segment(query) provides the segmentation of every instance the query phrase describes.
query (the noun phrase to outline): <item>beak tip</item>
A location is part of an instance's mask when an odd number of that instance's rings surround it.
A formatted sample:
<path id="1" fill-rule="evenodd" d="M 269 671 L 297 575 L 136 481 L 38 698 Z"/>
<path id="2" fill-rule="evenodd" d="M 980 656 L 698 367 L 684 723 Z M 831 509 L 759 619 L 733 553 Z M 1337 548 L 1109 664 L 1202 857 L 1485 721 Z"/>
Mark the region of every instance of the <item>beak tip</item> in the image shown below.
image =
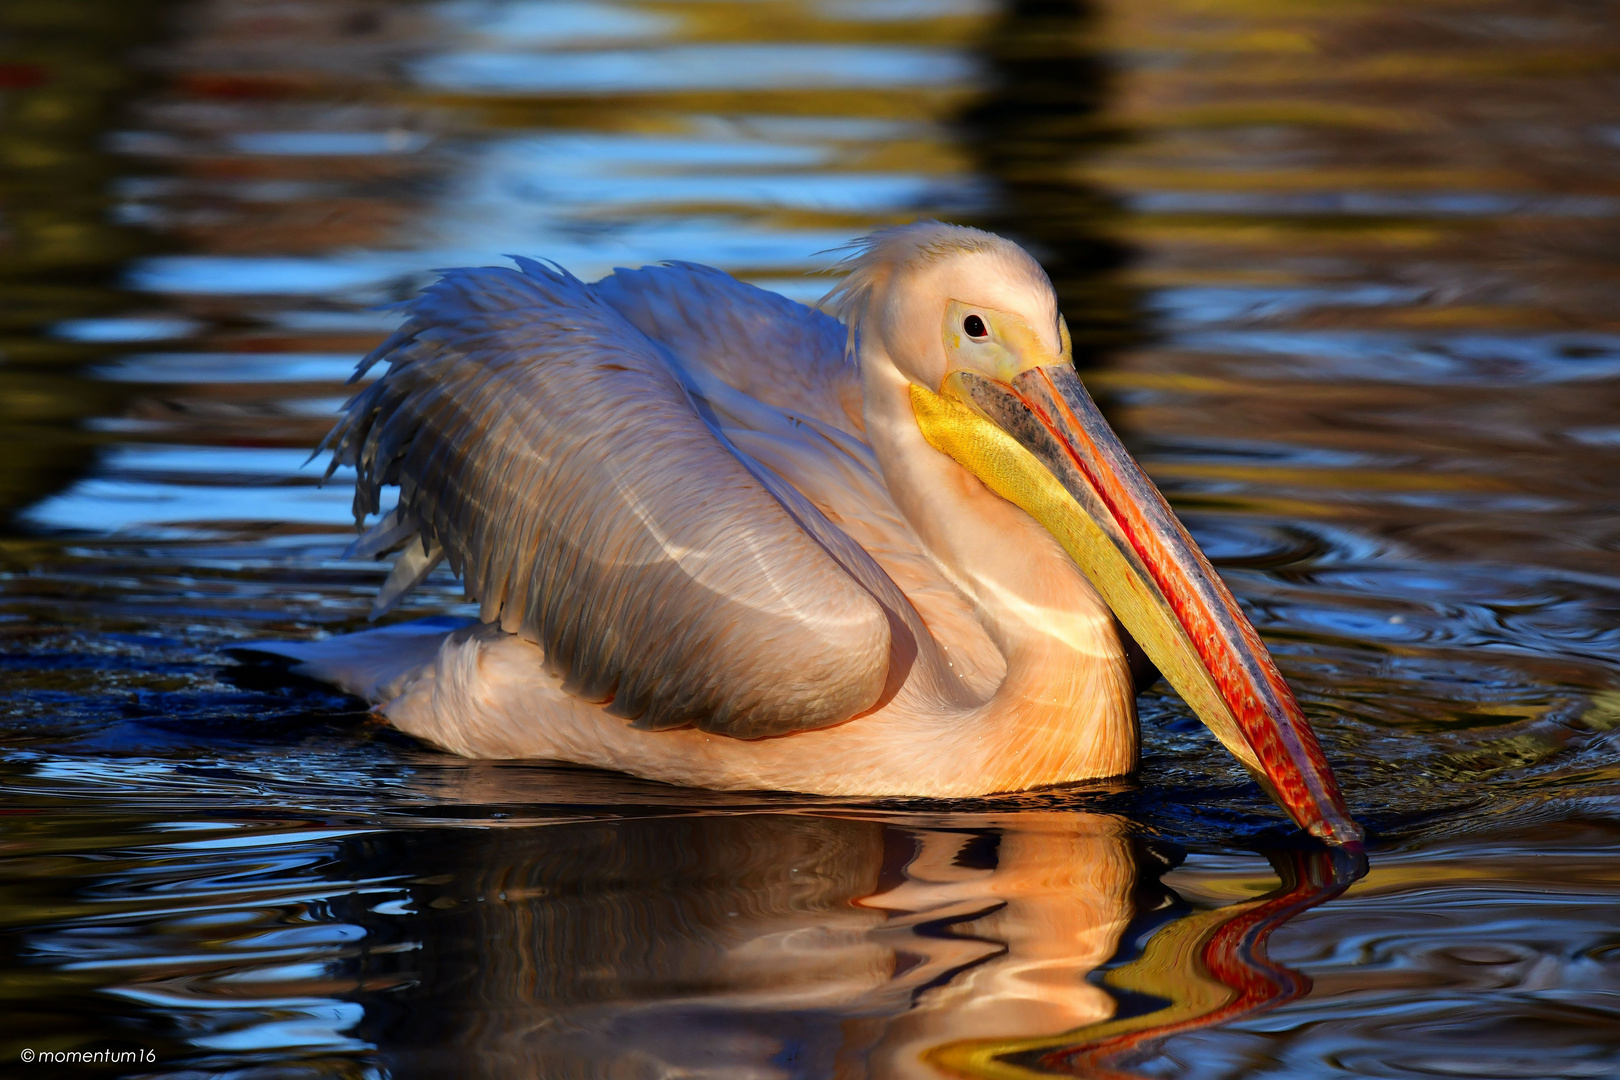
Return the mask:
<path id="1" fill-rule="evenodd" d="M 1347 849 L 1360 849 L 1366 840 L 1364 830 L 1347 815 L 1335 815 L 1330 818 L 1320 818 L 1310 823 L 1306 831 L 1321 842 Z"/>
<path id="2" fill-rule="evenodd" d="M 988 466 L 972 452 L 956 458 L 999 494 L 1026 510 L 1061 541 L 1133 639 L 1228 749 L 1238 756 L 1299 826 L 1319 841 L 1336 847 L 1363 842 L 1363 834 L 1345 808 L 1332 772 L 1290 689 L 1239 605 L 1157 489 L 1126 450 L 1068 364 L 1030 367 L 1006 383 L 966 370 L 950 373 L 941 389 L 1022 453 Z M 929 435 L 937 449 L 957 455 Z"/>

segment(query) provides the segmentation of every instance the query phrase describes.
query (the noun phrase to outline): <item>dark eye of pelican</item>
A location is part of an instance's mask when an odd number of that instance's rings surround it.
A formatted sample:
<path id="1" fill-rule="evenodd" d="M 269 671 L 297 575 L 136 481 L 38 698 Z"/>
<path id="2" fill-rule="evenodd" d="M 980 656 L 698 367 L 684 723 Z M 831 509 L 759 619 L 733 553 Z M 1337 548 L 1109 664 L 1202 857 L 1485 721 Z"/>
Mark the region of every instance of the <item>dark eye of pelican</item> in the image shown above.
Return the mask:
<path id="1" fill-rule="evenodd" d="M 982 319 L 977 315 L 968 315 L 963 321 L 963 329 L 971 338 L 982 338 L 987 336 L 987 329 Z"/>

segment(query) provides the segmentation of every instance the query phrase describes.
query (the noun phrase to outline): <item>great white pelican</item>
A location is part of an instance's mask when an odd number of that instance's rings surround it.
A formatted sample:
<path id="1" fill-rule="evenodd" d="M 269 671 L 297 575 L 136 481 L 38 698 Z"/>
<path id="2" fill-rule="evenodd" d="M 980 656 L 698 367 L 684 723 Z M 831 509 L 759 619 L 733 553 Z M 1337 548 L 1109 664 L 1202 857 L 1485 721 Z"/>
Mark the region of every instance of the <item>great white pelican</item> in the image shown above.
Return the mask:
<path id="1" fill-rule="evenodd" d="M 379 512 L 379 489 L 397 484 L 400 500 L 355 546 L 362 556 L 401 551 L 375 608 L 383 612 L 444 559 L 482 609 L 471 625 L 417 622 L 310 643 L 266 646 L 374 704 L 399 729 L 463 756 L 577 762 L 686 786 L 870 796 L 971 796 L 1124 775 L 1138 765 L 1139 736 L 1129 649 L 1133 640 L 1196 713 L 1302 828 L 1330 843 L 1360 840 L 1315 737 L 1259 636 L 1197 546 L 1102 417 L 1073 369 L 1070 337 L 1046 273 L 1015 243 L 971 228 L 928 222 L 877 231 L 854 244 L 844 278 L 818 311 L 700 265 L 676 263 L 615 272 L 593 284 L 539 264 L 450 271 L 407 306 L 404 325 L 361 362 L 356 378 L 381 361 L 388 370 L 351 400 L 322 447 L 357 470 L 356 521 Z"/>

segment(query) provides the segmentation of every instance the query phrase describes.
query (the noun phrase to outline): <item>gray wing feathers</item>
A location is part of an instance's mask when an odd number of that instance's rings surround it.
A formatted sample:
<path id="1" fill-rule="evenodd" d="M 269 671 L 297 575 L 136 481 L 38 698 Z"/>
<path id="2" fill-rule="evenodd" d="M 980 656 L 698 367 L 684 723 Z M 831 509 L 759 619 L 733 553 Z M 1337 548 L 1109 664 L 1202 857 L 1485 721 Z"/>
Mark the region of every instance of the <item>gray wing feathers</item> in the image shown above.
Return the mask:
<path id="1" fill-rule="evenodd" d="M 825 313 L 738 280 L 712 267 L 677 262 L 634 270 L 619 269 L 590 288 L 672 355 L 674 370 L 716 435 L 833 559 L 880 603 L 891 625 L 890 675 L 882 700 L 886 701 L 911 676 L 942 700 L 953 700 L 956 688 L 934 638 L 909 600 L 873 557 L 800 492 L 786 476 L 739 448 L 729 436 L 741 431 L 776 436 L 780 445 L 825 464 L 862 456 L 871 466 L 844 474 L 852 493 L 876 478 L 876 464 L 862 436 L 860 379 L 857 365 L 846 351 L 847 327 Z M 890 501 L 886 490 L 865 492 L 864 503 L 874 508 Z M 817 445 L 822 439 L 837 451 Z"/>
<path id="2" fill-rule="evenodd" d="M 395 551 L 401 552 L 372 605 L 369 617 L 374 620 L 393 609 L 403 597 L 423 581 L 444 558 L 443 548 L 422 538 L 419 523 L 396 506 L 353 543 L 345 553 L 345 558 L 379 557 Z"/>
<path id="3" fill-rule="evenodd" d="M 537 642 L 568 690 L 652 729 L 688 725 L 754 738 L 840 722 L 871 707 L 884 691 L 890 652 L 889 620 L 882 606 L 807 533 L 698 416 L 666 353 L 573 277 L 522 260 L 522 269 L 453 270 L 407 307 L 407 323 L 362 363 L 361 371 L 384 359 L 389 372 L 355 397 L 324 445 L 358 472 L 356 518 L 377 511 L 380 487 L 399 484 L 397 515 L 367 548 L 396 544 L 413 521 L 422 540 L 406 550 L 428 559 L 438 546 L 482 608 L 483 619 Z"/>
<path id="4" fill-rule="evenodd" d="M 373 602 L 370 617 L 375 619 L 392 610 L 402 598 L 424 580 L 444 559 L 444 550 L 436 543 L 428 542 L 426 546 L 422 544 L 407 544 L 395 562 L 388 577 Z"/>
<path id="5" fill-rule="evenodd" d="M 689 263 L 673 263 L 636 270 L 619 269 L 590 288 L 653 341 L 663 344 L 689 368 L 703 368 L 750 398 L 849 431 L 862 429 L 859 369 L 846 353 L 847 327 L 830 315 L 740 281 L 716 269 Z"/>

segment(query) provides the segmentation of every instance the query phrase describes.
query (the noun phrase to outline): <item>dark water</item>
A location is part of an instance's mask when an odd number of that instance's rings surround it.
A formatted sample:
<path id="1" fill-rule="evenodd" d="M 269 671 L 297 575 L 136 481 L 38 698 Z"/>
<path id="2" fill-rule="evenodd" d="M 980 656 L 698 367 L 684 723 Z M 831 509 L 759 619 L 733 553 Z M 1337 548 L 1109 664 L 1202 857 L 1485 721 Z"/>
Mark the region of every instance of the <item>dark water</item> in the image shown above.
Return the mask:
<path id="1" fill-rule="evenodd" d="M 1620 9 L 1611 3 L 1466 1 L 1350 4 L 888 0 L 653 2 L 8 0 L 0 5 L 0 586 L 0 951 L 0 1062 L 19 1075 L 749 1077 L 1132 1076 L 1606 1077 L 1620 1069 Z M 549 255 L 585 276 L 668 256 L 706 261 L 805 299 L 824 291 L 817 253 L 871 227 L 928 213 L 987 225 L 1038 249 L 1059 284 L 1092 389 L 1256 618 L 1315 724 L 1372 839 L 1369 871 L 1296 843 L 1265 798 L 1170 694 L 1144 697 L 1145 765 L 1129 783 L 963 804 L 877 804 L 684 792 L 583 771 L 453 760 L 391 733 L 344 698 L 232 665 L 233 642 L 359 629 L 382 568 L 343 562 L 349 495 L 301 465 L 340 401 L 348 369 L 392 324 L 375 306 L 411 294 L 435 267 Z M 23 1050 L 150 1050 L 136 1065 L 20 1065 Z M 410 599 L 405 616 L 464 609 L 447 576 Z"/>

